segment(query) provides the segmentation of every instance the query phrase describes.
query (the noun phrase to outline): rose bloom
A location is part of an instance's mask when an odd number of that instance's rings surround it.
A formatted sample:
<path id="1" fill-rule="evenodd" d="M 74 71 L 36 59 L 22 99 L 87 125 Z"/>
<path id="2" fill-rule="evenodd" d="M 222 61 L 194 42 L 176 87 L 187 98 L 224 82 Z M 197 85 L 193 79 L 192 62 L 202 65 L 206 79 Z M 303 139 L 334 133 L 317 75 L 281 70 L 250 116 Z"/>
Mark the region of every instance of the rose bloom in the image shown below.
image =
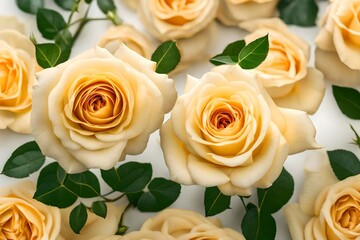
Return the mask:
<path id="1" fill-rule="evenodd" d="M 137 7 L 139 3 L 139 0 L 123 0 L 123 1 L 128 8 L 132 10 L 136 10 Z"/>
<path id="2" fill-rule="evenodd" d="M 166 163 L 170 171 L 171 178 L 179 183 L 188 185 L 195 184 L 207 187 L 216 186 L 226 195 L 239 195 L 246 196 L 251 195 L 251 187 L 266 188 L 270 187 L 280 174 L 285 160 L 288 155 L 317 147 L 314 137 L 315 129 L 311 121 L 305 112 L 277 107 L 265 91 L 248 71 L 242 69 L 237 65 L 224 65 L 215 68 L 200 79 L 189 76 L 185 92 L 178 100 L 172 112 L 171 117 L 161 128 L 161 143 Z"/>
<path id="3" fill-rule="evenodd" d="M 35 47 L 26 35 L 24 35 L 24 26 L 14 17 L 7 17 L 1 16 L 0 19 L 0 129 L 4 129 L 8 128 L 15 132 L 24 133 L 31 133 L 30 122 L 30 114 L 32 103 L 32 86 L 36 83 L 35 72 L 36 64 L 35 51 Z"/>
<path id="4" fill-rule="evenodd" d="M 154 36 L 161 41 L 165 41 L 171 39 L 176 41 L 181 54 L 181 63 L 187 64 L 194 61 L 205 58 L 209 58 L 205 52 L 208 50 L 208 46 L 213 38 L 217 26 L 212 22 L 215 19 L 219 3 L 219 0 L 200 0 L 184 1 L 172 0 L 168 1 L 162 0 L 140 0 L 138 10 L 141 20 L 148 31 Z"/>
<path id="5" fill-rule="evenodd" d="M 359 20 L 360 8 L 360 0 L 334 0 L 330 5 L 320 23 L 321 30 L 315 40 L 317 46 L 315 64 L 324 74 L 326 79 L 337 85 L 348 86 L 353 86 L 360 85 L 360 80 L 359 76 L 360 64 L 358 60 L 360 57 L 360 24 Z"/>
<path id="6" fill-rule="evenodd" d="M 126 204 L 116 205 L 112 203 L 106 203 L 107 207 L 107 214 L 105 219 L 87 210 L 88 214 L 88 218 L 86 224 L 82 229 L 79 234 L 74 233 L 69 224 L 69 219 L 70 213 L 74 206 L 60 210 L 62 219 L 61 235 L 64 239 L 69 240 L 79 240 L 100 239 L 106 239 L 108 238 L 99 236 L 112 236 L 117 232 L 119 223 L 122 215 L 124 212 Z"/>
<path id="7" fill-rule="evenodd" d="M 106 50 L 98 47 L 85 52 L 77 57 L 55 67 L 43 70 L 38 75 L 38 83 L 34 88 L 34 93 L 32 117 L 32 132 L 44 155 L 54 158 L 69 173 L 80 172 L 89 168 L 110 169 L 127 154 L 139 154 L 145 149 L 150 134 L 159 128 L 163 121 L 164 113 L 169 112 L 176 101 L 177 95 L 173 80 L 169 79 L 167 75 L 155 73 L 156 63 L 142 57 L 121 44 L 114 56 Z"/>
<path id="8" fill-rule="evenodd" d="M 61 218 L 59 209 L 52 207 L 46 205 L 33 199 L 32 197 L 35 191 L 35 185 L 31 182 L 27 181 L 23 181 L 11 187 L 5 188 L 0 188 L 0 239 L 15 240 L 25 240 L 29 239 L 34 240 L 56 240 L 59 236 L 61 222 Z"/>
<path id="9" fill-rule="evenodd" d="M 360 175 L 353 176 L 340 181 L 335 176 L 329 163 L 328 157 L 325 151 L 320 151 L 318 157 L 311 157 L 311 163 L 306 169 L 303 186 L 300 195 L 299 202 L 288 204 L 285 208 L 285 216 L 289 226 L 292 239 L 297 240 L 319 240 L 323 239 L 332 240 L 352 240 L 359 239 L 360 235 L 360 208 L 359 204 L 360 200 Z"/>
<path id="10" fill-rule="evenodd" d="M 276 13 L 277 8 L 278 0 L 220 0 L 220 4 L 218 12 L 217 17 L 223 24 L 232 26 L 237 24 L 243 21 L 261 18 L 265 18 L 274 17 Z"/>
<path id="11" fill-rule="evenodd" d="M 192 211 L 187 210 L 173 209 L 165 209 L 159 213 L 154 217 L 150 218 L 146 221 L 144 223 L 141 228 L 141 232 L 144 231 L 157 231 L 170 236 L 178 240 L 199 240 L 203 239 L 222 240 L 240 240 L 245 239 L 241 234 L 229 228 L 222 228 L 220 221 L 216 220 L 211 220 L 204 217 L 200 214 Z"/>
<path id="12" fill-rule="evenodd" d="M 240 26 L 251 33 L 245 37 L 246 42 L 250 42 L 269 33 L 269 50 L 268 55 L 264 62 L 259 66 L 251 71 L 254 75 L 262 84 L 277 105 L 281 107 L 298 109 L 306 112 L 310 114 L 314 113 L 318 108 L 323 98 L 326 88 L 322 73 L 313 67 L 307 67 L 310 54 L 310 46 L 303 40 L 295 34 L 291 32 L 283 21 L 274 17 L 273 19 L 262 19 L 247 21 L 240 24 Z"/>
<path id="13" fill-rule="evenodd" d="M 142 56 L 146 58 L 150 59 L 153 52 L 154 48 L 150 40 L 144 35 L 138 31 L 131 25 L 122 24 L 124 25 L 110 27 L 109 29 L 101 39 L 98 44 L 98 46 L 105 48 L 111 53 L 115 53 L 121 44 L 124 43 L 128 47 Z"/>

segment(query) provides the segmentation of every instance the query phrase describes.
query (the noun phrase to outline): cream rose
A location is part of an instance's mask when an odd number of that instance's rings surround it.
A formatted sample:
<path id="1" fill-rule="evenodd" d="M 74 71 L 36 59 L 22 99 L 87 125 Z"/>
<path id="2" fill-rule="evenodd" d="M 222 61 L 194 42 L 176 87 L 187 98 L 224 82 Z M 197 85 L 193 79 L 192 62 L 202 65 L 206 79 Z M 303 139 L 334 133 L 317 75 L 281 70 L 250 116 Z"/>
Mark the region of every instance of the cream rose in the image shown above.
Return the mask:
<path id="1" fill-rule="evenodd" d="M 186 185 L 196 184 L 207 187 L 218 186 L 223 193 L 229 195 L 251 195 L 252 187 L 267 188 L 274 182 L 281 172 L 284 162 L 288 155 L 317 147 L 314 137 L 315 129 L 311 121 L 305 112 L 277 107 L 271 99 L 250 73 L 236 65 L 232 66 L 223 65 L 215 68 L 200 79 L 189 76 L 184 95 L 179 98 L 172 112 L 171 117 L 160 129 L 161 144 L 166 162 L 173 180 Z"/>
<path id="2" fill-rule="evenodd" d="M 300 195 L 299 203 L 291 203 L 285 207 L 285 214 L 293 240 L 318 240 L 322 239 L 333 240 L 352 240 L 359 239 L 360 235 L 360 175 L 347 178 L 345 180 L 339 181 L 334 174 L 329 163 L 328 156 L 324 150 L 320 152 L 318 158 L 311 158 L 311 165 L 307 167 L 303 186 Z"/>
<path id="3" fill-rule="evenodd" d="M 198 213 L 191 211 L 187 210 L 173 209 L 166 209 L 157 214 L 156 216 L 145 221 L 141 228 L 141 232 L 146 231 L 157 231 L 170 236 L 178 240 L 199 240 L 203 239 L 224 240 L 240 240 L 245 239 L 241 234 L 229 228 L 222 228 L 220 220 L 211 220 L 204 217 Z"/>
<path id="4" fill-rule="evenodd" d="M 138 31 L 131 25 L 127 25 L 123 24 L 123 25 L 111 27 L 105 34 L 101 39 L 98 44 L 98 46 L 105 48 L 110 52 L 115 53 L 121 44 L 123 43 L 128 47 L 142 56 L 146 58 L 150 59 L 154 49 L 153 45 L 149 39 L 144 35 Z"/>
<path id="5" fill-rule="evenodd" d="M 0 239 L 17 240 L 27 239 L 36 240 L 56 240 L 59 236 L 61 222 L 61 218 L 59 209 L 45 205 L 44 204 L 33 199 L 32 197 L 35 191 L 35 185 L 28 181 L 23 181 L 11 187 L 5 188 L 0 188 Z"/>
<path id="6" fill-rule="evenodd" d="M 98 47 L 85 52 L 77 57 L 55 67 L 41 71 L 38 75 L 38 83 L 34 88 L 34 93 L 32 117 L 32 132 L 44 155 L 54 158 L 68 173 L 77 173 L 89 168 L 108 169 L 112 167 L 127 154 L 139 154 L 145 149 L 150 134 L 160 127 L 165 113 L 170 111 L 173 106 L 177 96 L 173 80 L 169 79 L 167 75 L 155 73 L 156 63 L 142 57 L 121 44 L 114 56 L 104 49 Z"/>
<path id="7" fill-rule="evenodd" d="M 276 13 L 276 7 L 278 3 L 278 0 L 220 0 L 220 4 L 218 12 L 217 17 L 223 24 L 233 26 L 231 25 L 236 25 L 242 21 L 256 19 L 261 18 L 265 18 L 274 17 Z"/>
<path id="8" fill-rule="evenodd" d="M 360 57 L 360 24 L 359 20 L 360 8 L 360 0 L 334 0 L 330 5 L 320 23 L 321 30 L 315 40 L 317 46 L 315 64 L 324 74 L 326 79 L 337 85 L 348 86 L 353 86 L 360 85 L 360 76 L 359 72 L 360 68 L 360 64 L 358 60 Z"/>
<path id="9" fill-rule="evenodd" d="M 262 84 L 277 105 L 281 107 L 298 109 L 306 112 L 312 114 L 317 110 L 323 98 L 326 88 L 322 73 L 313 67 L 307 67 L 308 63 L 310 46 L 306 42 L 290 31 L 284 22 L 276 18 L 271 19 L 261 19 L 242 22 L 239 26 L 252 33 L 244 37 L 246 42 L 250 42 L 269 33 L 269 50 L 268 55 L 264 62 L 259 66 L 251 71 L 254 75 Z"/>
<path id="10" fill-rule="evenodd" d="M 70 240 L 79 240 L 100 239 L 106 239 L 116 233 L 118 229 L 118 225 L 122 215 L 124 212 L 126 204 L 116 205 L 112 203 L 107 203 L 107 214 L 106 218 L 100 217 L 89 211 L 88 212 L 88 218 L 86 223 L 79 234 L 75 234 L 71 228 L 69 224 L 69 219 L 70 213 L 73 207 L 59 210 L 61 211 L 62 220 L 61 235 L 64 239 Z M 101 235 L 103 237 L 97 237 Z"/>
<path id="11" fill-rule="evenodd" d="M 32 86 L 36 83 L 35 72 L 36 64 L 35 51 L 35 47 L 26 35 L 24 35 L 24 26 L 14 17 L 2 17 L 0 19 L 0 129 L 4 129 L 8 128 L 15 132 L 24 133 L 30 133 L 30 114 L 32 102 Z"/>

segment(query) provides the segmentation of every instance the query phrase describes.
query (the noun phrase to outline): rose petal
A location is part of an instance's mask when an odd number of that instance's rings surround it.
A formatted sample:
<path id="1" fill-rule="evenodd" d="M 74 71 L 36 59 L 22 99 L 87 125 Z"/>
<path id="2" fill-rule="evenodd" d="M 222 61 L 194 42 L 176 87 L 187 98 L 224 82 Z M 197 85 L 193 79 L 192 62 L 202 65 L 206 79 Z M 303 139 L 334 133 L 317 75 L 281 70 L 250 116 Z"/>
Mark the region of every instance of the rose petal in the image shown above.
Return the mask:
<path id="1" fill-rule="evenodd" d="M 310 219 L 310 216 L 307 215 L 302 212 L 300 208 L 298 203 L 289 203 L 291 204 L 287 204 L 284 208 L 284 214 L 293 240 L 304 240 L 304 230 L 307 223 Z"/>

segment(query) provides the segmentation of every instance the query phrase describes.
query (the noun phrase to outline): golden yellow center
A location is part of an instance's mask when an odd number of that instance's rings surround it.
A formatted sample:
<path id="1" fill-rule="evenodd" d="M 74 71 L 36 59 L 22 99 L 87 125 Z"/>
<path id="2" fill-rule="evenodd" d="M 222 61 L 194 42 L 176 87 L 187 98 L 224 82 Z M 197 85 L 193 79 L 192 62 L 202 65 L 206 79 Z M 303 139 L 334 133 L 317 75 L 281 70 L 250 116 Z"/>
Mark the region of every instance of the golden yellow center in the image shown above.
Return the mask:
<path id="1" fill-rule="evenodd" d="M 349 195 L 347 195 L 342 197 L 337 200 L 334 206 L 335 212 L 335 220 L 342 228 L 347 229 L 353 231 L 359 228 L 360 222 L 360 201 Z"/>

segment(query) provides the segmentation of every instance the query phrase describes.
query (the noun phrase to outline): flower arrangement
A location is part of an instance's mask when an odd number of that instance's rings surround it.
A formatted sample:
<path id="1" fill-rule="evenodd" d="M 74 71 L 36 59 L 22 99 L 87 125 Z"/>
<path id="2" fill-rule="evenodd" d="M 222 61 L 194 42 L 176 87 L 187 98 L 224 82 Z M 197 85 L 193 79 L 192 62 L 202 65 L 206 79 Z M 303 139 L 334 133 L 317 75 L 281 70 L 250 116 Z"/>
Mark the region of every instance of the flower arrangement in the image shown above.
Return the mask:
<path id="1" fill-rule="evenodd" d="M 0 156 L 1 160 L 0 211 L 0 239 L 109 240 L 162 239 L 166 240 L 209 239 L 239 240 L 296 239 L 359 239 L 359 154 L 360 84 L 356 67 L 359 0 L 314 1 L 228 0 L 185 1 L 169 0 L 52 0 L 16 0 L 0 4 L 0 47 Z M 317 18 L 319 27 L 309 29 L 310 36 L 300 35 L 309 30 L 290 25 L 314 26 Z"/>

